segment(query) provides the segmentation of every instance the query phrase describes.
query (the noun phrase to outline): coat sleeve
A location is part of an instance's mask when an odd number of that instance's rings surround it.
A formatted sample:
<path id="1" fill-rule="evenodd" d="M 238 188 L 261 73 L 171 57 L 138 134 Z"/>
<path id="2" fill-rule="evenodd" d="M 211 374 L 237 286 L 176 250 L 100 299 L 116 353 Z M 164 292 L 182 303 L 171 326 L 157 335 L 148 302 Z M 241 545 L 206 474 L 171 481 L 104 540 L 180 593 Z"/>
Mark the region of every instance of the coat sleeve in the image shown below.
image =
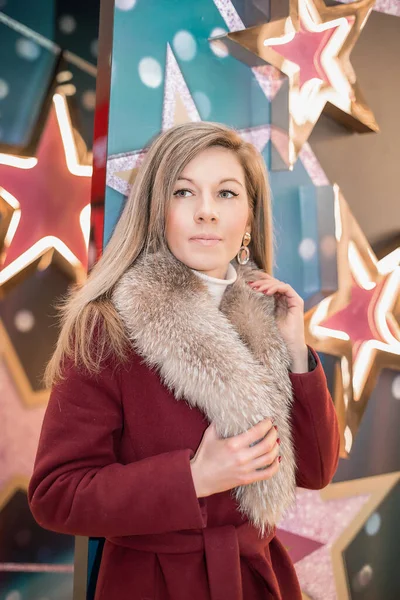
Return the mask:
<path id="1" fill-rule="evenodd" d="M 316 362 L 315 368 L 305 373 L 288 373 L 293 387 L 292 425 L 293 437 L 297 466 L 296 482 L 297 486 L 309 489 L 321 489 L 328 485 L 332 479 L 338 466 L 340 442 L 339 426 L 335 408 L 327 384 L 326 376 L 317 352 L 309 346 Z"/>
<path id="2" fill-rule="evenodd" d="M 97 376 L 89 375 L 66 361 L 66 378 L 53 386 L 45 413 L 32 475 L 28 489 L 28 502 L 35 520 L 44 528 L 65 534 L 100 537 L 164 533 L 170 531 L 206 527 L 207 514 L 205 498 L 197 498 L 191 473 L 190 461 L 194 453 L 190 448 L 166 452 L 127 464 L 118 463 L 117 450 L 124 425 L 118 372 L 107 364 Z"/>

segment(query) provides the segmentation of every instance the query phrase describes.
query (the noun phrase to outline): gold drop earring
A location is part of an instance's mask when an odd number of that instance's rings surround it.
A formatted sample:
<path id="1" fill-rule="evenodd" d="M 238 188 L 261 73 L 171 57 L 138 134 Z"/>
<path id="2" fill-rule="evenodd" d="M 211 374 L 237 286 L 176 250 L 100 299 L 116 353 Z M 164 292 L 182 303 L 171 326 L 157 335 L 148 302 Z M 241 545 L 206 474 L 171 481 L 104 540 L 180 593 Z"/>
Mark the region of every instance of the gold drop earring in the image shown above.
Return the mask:
<path id="1" fill-rule="evenodd" d="M 246 232 L 243 238 L 242 245 L 237 255 L 237 262 L 241 265 L 246 265 L 250 258 L 250 252 L 248 247 L 247 247 L 251 240 L 251 236 L 249 232 Z"/>

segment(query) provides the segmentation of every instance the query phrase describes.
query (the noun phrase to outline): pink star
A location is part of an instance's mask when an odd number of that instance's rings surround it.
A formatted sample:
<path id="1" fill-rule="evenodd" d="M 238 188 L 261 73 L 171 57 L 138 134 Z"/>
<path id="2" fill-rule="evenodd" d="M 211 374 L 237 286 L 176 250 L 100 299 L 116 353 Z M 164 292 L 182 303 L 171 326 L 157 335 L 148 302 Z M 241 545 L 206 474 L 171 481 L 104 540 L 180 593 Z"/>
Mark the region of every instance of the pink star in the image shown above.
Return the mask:
<path id="1" fill-rule="evenodd" d="M 338 26 L 333 24 L 330 28 L 322 31 L 309 31 L 301 20 L 300 23 L 300 30 L 294 34 L 291 40 L 282 44 L 267 44 L 279 54 L 299 66 L 300 89 L 306 81 L 316 78 L 328 84 L 333 85 L 321 62 L 321 55 Z"/>
<path id="2" fill-rule="evenodd" d="M 351 301 L 347 306 L 330 317 L 321 322 L 321 326 L 330 329 L 344 331 L 347 333 L 353 345 L 353 360 L 355 360 L 362 343 L 372 340 L 383 341 L 380 335 L 375 322 L 374 314 L 379 297 L 386 280 L 384 279 L 372 289 L 365 289 L 355 284 L 351 290 Z M 391 323 L 387 320 L 388 327 L 391 328 Z"/>
<path id="3" fill-rule="evenodd" d="M 87 243 L 81 222 L 82 210 L 90 204 L 91 190 L 91 175 L 85 172 L 81 176 L 72 173 L 67 165 L 66 154 L 54 105 L 50 111 L 39 143 L 37 155 L 32 168 L 20 168 L 6 164 L 0 164 L 0 191 L 4 188 L 3 196 L 7 201 L 7 194 L 14 197 L 13 205 L 16 209 L 15 200 L 20 208 L 20 218 L 14 234 L 9 242 L 2 268 L 3 270 L 23 255 L 25 265 L 57 243 L 61 249 L 65 248 L 67 257 L 73 263 L 77 263 L 86 268 L 87 264 Z M 22 270 L 21 266 L 15 270 Z"/>

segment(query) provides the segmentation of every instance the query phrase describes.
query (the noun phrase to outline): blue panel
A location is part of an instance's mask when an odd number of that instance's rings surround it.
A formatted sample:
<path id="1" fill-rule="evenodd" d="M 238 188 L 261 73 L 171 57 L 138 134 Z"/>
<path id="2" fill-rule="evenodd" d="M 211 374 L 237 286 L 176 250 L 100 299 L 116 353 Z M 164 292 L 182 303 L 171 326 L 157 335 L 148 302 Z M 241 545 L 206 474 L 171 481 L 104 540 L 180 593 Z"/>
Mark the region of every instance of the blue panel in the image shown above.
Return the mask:
<path id="1" fill-rule="evenodd" d="M 104 245 L 106 245 L 110 237 L 121 212 L 125 201 L 125 197 L 123 195 L 111 188 L 107 187 L 106 192 L 106 197 L 105 201 L 106 207 L 104 222 Z"/>
<path id="2" fill-rule="evenodd" d="M 301 221 L 300 225 L 302 232 L 302 238 L 304 246 L 302 250 L 303 282 L 303 298 L 305 299 L 317 292 L 321 285 L 319 272 L 318 239 L 318 233 L 316 193 L 316 188 L 309 186 L 302 186 L 299 190 L 299 194 Z"/>
<path id="3" fill-rule="evenodd" d="M 55 30 L 55 6 L 56 4 L 54 0 L 35 0 L 35 2 L 28 2 L 25 0 L 13 0 L 0 3 L 2 11 L 8 16 L 32 29 L 50 40 L 54 40 Z"/>
<path id="4" fill-rule="evenodd" d="M 52 78 L 58 52 L 51 43 L 40 43 L 40 40 L 22 34 L 4 23 L 0 22 L 0 56 L 8 56 L 9 59 L 0 61 L 0 78 L 3 82 L 2 86 L 6 85 L 9 91 L 4 97 L 4 90 L 0 102 L 0 142 L 4 144 L 24 146 L 29 142 L 32 130 L 38 119 L 43 102 Z"/>
<path id="5" fill-rule="evenodd" d="M 311 179 L 301 161 L 297 161 L 292 171 L 274 171 L 269 173 L 272 195 L 272 204 L 276 247 L 274 276 L 281 280 L 289 283 L 300 295 L 304 296 L 303 265 L 298 250 L 302 238 L 301 215 L 299 197 L 299 185 L 311 185 Z"/>

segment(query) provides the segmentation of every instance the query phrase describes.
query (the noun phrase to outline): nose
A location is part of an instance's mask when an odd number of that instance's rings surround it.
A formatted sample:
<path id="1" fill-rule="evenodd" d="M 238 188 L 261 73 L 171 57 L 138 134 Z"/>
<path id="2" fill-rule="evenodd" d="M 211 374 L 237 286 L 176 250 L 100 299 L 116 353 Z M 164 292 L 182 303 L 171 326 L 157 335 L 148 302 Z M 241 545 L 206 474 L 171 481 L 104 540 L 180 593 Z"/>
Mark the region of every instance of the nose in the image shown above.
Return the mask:
<path id="1" fill-rule="evenodd" d="M 205 191 L 199 198 L 199 202 L 196 208 L 194 218 L 196 222 L 217 222 L 219 219 L 218 207 L 211 193 Z"/>

